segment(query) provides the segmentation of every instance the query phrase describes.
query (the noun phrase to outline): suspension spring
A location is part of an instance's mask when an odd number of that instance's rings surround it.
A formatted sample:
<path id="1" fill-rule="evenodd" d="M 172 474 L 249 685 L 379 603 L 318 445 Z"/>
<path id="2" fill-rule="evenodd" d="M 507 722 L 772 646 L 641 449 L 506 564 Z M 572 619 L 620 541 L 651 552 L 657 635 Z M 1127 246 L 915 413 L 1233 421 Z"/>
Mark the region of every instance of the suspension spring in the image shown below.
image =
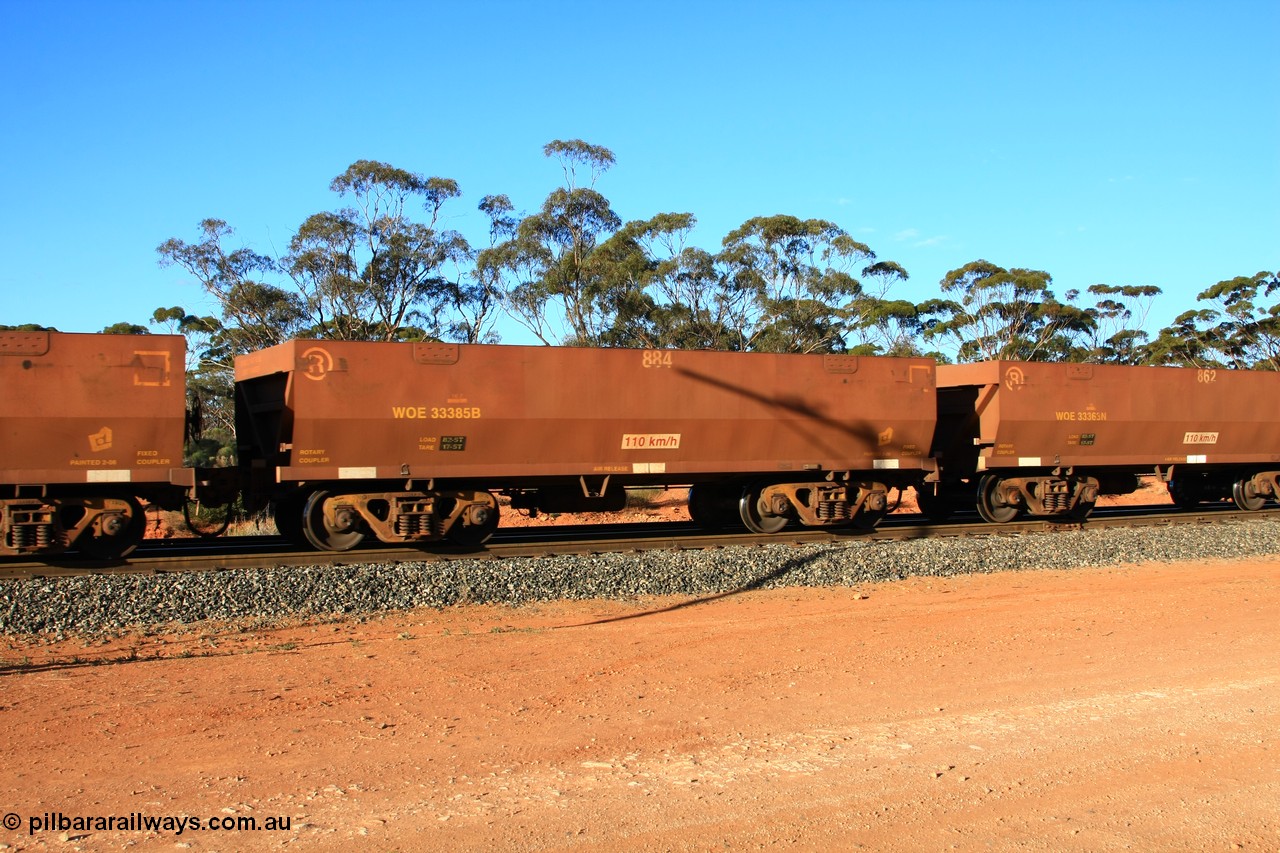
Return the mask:
<path id="1" fill-rule="evenodd" d="M 16 551 L 39 550 L 47 549 L 54 542 L 54 532 L 51 524 L 43 523 L 15 525 L 10 531 L 6 543 L 9 548 Z"/>
<path id="2" fill-rule="evenodd" d="M 818 502 L 817 513 L 818 518 L 824 521 L 848 520 L 852 518 L 852 506 L 848 501 L 834 500 L 824 500 Z"/>
<path id="3" fill-rule="evenodd" d="M 1065 511 L 1069 508 L 1070 502 L 1070 495 L 1065 493 L 1054 492 L 1044 496 L 1044 502 L 1046 510 L 1050 512 L 1060 512 Z"/>
<path id="4" fill-rule="evenodd" d="M 430 513 L 415 507 L 415 511 L 409 512 L 401 512 L 397 519 L 397 533 L 405 537 L 416 538 L 431 530 L 432 517 Z"/>

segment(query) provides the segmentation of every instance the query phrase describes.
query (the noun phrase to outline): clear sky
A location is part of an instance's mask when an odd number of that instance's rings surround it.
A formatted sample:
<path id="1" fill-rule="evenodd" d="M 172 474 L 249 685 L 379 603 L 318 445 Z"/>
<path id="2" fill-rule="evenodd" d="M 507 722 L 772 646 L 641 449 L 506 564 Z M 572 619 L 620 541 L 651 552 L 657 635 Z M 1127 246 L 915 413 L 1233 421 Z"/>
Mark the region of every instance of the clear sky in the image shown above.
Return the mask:
<path id="1" fill-rule="evenodd" d="M 1099 283 L 1163 287 L 1151 319 L 1161 326 L 1220 279 L 1280 268 L 1280 2 L 1259 2 L 698 2 L 182 2 L 0 0 L 0 156 L 5 176 L 0 215 L 0 324 L 38 323 L 69 331 L 96 331 L 114 322 L 146 323 L 155 307 L 177 305 L 206 314 L 213 308 L 179 270 L 158 268 L 155 247 L 171 236 L 195 242 L 200 219 L 220 217 L 237 230 L 232 244 L 279 255 L 306 216 L 340 205 L 327 184 L 355 160 L 372 159 L 461 183 L 450 224 L 479 244 L 488 238 L 475 206 L 486 194 L 506 193 L 519 211 L 533 211 L 562 176 L 540 149 L 549 140 L 579 138 L 612 149 L 618 163 L 597 185 L 625 221 L 677 210 L 698 216 L 693 242 L 709 249 L 749 217 L 782 213 L 831 220 L 908 270 L 912 280 L 896 295 L 917 300 L 936 295 L 943 274 L 975 259 L 1049 271 L 1057 294 Z M 517 326 L 502 326 L 505 342 L 528 342 Z"/>

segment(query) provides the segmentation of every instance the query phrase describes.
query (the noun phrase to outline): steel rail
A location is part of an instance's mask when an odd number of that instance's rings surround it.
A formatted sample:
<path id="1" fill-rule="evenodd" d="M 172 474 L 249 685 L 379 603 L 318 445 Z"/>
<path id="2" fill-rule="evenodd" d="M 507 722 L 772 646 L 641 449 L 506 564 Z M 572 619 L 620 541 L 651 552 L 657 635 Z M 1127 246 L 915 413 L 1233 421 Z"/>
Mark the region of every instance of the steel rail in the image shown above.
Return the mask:
<path id="1" fill-rule="evenodd" d="M 463 559 L 501 559 L 636 552 L 651 550 L 703 550 L 742 546 L 827 544 L 857 542 L 899 541 L 935 537 L 972 537 L 1020 535 L 1076 529 L 1203 524 L 1242 520 L 1280 520 L 1280 507 L 1248 512 L 1228 506 L 1174 511 L 1166 505 L 1101 509 L 1085 520 L 1024 519 L 1002 524 L 987 523 L 973 516 L 942 524 L 927 523 L 920 515 L 889 516 L 874 530 L 790 527 L 770 536 L 741 530 L 707 531 L 690 522 L 666 522 L 500 529 L 486 545 L 473 548 L 442 544 L 412 548 L 376 544 L 341 553 L 300 550 L 280 537 L 226 537 L 214 540 L 189 539 L 149 540 L 126 559 L 110 562 L 62 558 L 39 560 L 8 558 L 0 560 L 0 580 L 46 578 L 92 574 L 144 574 L 251 569 L 309 565 L 448 561 Z"/>

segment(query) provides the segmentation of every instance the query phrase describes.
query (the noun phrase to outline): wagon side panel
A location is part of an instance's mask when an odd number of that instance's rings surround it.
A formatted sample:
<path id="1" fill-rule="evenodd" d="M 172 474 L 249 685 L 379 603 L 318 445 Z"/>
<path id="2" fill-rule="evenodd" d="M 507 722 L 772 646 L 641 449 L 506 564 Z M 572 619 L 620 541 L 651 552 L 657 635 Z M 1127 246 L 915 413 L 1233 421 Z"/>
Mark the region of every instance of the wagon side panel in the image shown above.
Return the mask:
<path id="1" fill-rule="evenodd" d="M 1259 402 L 1271 399 L 1280 375 L 1258 371 L 1217 371 L 1188 368 L 1131 367 L 1110 365 L 995 362 L 939 370 L 944 395 L 954 388 L 977 389 L 976 418 L 982 423 L 976 440 L 983 468 L 1068 466 L 1148 468 L 1158 465 L 1271 463 L 1280 460 L 1280 425 Z"/>
<path id="2" fill-rule="evenodd" d="M 167 483 L 181 470 L 185 420 L 185 340 L 179 336 L 92 335 L 49 332 L 0 332 L 0 434 L 3 438 L 0 478 L 6 484 L 57 484 L 135 482 Z"/>
<path id="3" fill-rule="evenodd" d="M 935 416 L 934 367 L 929 360 L 530 347 L 295 342 L 237 374 L 244 383 L 287 369 L 290 398 L 281 417 L 291 423 L 281 479 L 432 478 L 489 479 L 601 475 L 649 481 L 719 473 L 897 469 L 918 470 L 927 463 Z"/>

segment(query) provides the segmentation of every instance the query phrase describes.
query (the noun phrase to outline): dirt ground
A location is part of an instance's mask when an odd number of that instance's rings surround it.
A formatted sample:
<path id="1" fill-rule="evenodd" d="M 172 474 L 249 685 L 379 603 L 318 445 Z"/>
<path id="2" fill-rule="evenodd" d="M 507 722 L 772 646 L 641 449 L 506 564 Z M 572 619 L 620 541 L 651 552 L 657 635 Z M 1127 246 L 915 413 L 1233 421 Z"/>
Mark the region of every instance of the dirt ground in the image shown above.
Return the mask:
<path id="1" fill-rule="evenodd" d="M 766 591 L 708 597 L 416 611 L 362 623 L 303 624 L 268 630 L 202 625 L 186 632 L 118 638 L 107 643 L 6 641 L 0 644 L 0 813 L 0 850 L 346 850 L 357 840 L 380 850 L 1120 850 L 1280 850 L 1280 563 L 1279 559 L 920 579 L 855 588 Z M 249 819 L 259 830 L 210 828 L 210 819 Z M 167 818 L 169 828 L 139 829 L 141 821 Z M 178 816 L 203 822 L 177 833 Z M 111 827 L 93 818 L 134 821 Z M 283 817 L 289 828 L 262 828 Z"/>

